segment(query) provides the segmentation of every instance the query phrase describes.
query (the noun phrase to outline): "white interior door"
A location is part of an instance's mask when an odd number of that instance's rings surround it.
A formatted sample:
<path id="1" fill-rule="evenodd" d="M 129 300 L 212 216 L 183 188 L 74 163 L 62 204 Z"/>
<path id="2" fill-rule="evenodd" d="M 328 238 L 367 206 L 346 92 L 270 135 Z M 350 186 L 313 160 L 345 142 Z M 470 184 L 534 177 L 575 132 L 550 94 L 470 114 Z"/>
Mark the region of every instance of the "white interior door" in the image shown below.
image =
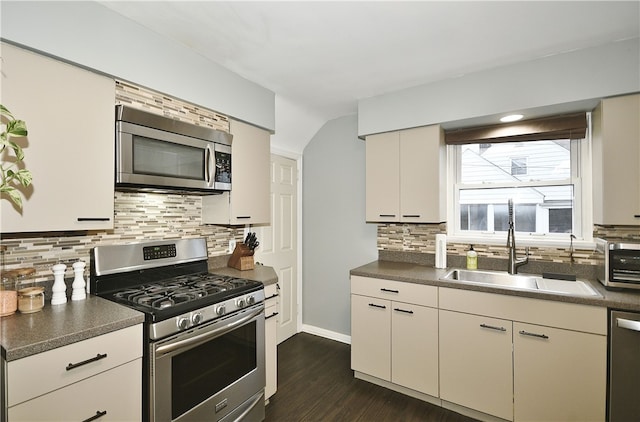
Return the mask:
<path id="1" fill-rule="evenodd" d="M 260 244 L 255 253 L 256 261 L 274 268 L 278 276 L 279 294 L 279 300 L 277 337 L 279 343 L 296 334 L 297 330 L 297 297 L 297 193 L 298 183 L 297 164 L 295 160 L 272 154 L 271 159 L 271 225 L 259 226 L 250 229 L 256 232 Z"/>

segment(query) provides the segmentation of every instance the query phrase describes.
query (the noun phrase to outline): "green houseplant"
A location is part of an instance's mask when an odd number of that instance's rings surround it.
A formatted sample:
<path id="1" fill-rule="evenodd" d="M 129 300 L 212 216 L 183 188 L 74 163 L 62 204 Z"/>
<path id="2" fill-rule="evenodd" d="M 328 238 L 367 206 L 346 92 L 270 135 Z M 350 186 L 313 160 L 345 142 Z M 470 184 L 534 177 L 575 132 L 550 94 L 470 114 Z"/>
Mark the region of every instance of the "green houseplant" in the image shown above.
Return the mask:
<path id="1" fill-rule="evenodd" d="M 0 164 L 1 177 L 0 186 L 0 194 L 2 198 L 11 200 L 19 209 L 22 209 L 22 199 L 19 186 L 27 187 L 31 184 L 32 178 L 32 174 L 21 165 L 24 155 L 22 148 L 11 139 L 17 137 L 24 137 L 28 134 L 25 122 L 14 118 L 12 114 L 4 105 L 0 104 L 0 116 L 2 116 L 2 131 L 0 134 L 0 155 L 1 159 Z M 9 151 L 13 151 L 14 157 L 10 156 Z M 8 146 L 9 150 L 5 151 Z"/>

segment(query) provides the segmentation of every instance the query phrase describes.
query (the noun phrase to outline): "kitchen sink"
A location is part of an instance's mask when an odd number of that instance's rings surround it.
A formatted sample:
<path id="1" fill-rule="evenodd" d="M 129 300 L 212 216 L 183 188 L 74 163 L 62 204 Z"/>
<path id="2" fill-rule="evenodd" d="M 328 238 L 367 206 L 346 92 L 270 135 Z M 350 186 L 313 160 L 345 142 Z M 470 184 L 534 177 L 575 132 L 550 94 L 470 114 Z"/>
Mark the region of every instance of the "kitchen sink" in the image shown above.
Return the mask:
<path id="1" fill-rule="evenodd" d="M 534 275 L 517 274 L 511 275 L 506 272 L 479 270 L 452 269 L 443 276 L 440 280 L 447 281 L 454 281 L 464 283 L 477 284 L 519 290 L 527 290 L 569 295 L 579 296 L 602 297 L 599 293 L 586 282 L 578 280 L 572 281 L 544 278 Z"/>

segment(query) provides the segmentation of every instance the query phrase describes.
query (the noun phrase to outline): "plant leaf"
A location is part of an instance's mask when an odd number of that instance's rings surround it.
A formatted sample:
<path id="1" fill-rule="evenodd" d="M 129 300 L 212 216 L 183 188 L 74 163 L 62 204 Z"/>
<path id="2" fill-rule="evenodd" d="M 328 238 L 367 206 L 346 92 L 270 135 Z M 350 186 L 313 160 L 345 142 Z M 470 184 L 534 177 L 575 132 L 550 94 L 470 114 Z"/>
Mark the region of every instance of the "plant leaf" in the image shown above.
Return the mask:
<path id="1" fill-rule="evenodd" d="M 9 135 L 16 137 L 22 137 L 27 136 L 28 132 L 26 127 L 26 123 L 22 120 L 11 120 L 7 125 L 6 130 Z"/>
<path id="2" fill-rule="evenodd" d="M 25 187 L 29 186 L 31 184 L 33 177 L 30 171 L 25 169 L 21 169 L 14 173 L 14 177 Z"/>
<path id="3" fill-rule="evenodd" d="M 14 188 L 10 188 L 5 191 L 9 196 L 12 201 L 20 208 L 22 208 L 22 198 L 19 191 Z"/>
<path id="4" fill-rule="evenodd" d="M 6 107 L 1 104 L 0 105 L 0 114 L 4 115 L 10 118 L 11 119 L 13 119 L 13 115 L 12 114 Z"/>
<path id="5" fill-rule="evenodd" d="M 9 141 L 8 143 L 9 145 L 13 150 L 17 160 L 21 162 L 24 158 L 24 153 L 21 147 L 17 144 L 15 142 Z"/>

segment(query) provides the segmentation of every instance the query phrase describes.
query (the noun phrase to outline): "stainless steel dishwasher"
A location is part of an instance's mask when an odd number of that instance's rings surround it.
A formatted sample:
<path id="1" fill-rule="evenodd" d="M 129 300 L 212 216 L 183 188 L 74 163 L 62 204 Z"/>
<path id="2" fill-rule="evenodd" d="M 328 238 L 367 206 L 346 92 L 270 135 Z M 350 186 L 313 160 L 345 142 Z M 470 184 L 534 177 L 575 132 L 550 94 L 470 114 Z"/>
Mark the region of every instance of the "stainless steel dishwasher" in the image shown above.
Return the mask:
<path id="1" fill-rule="evenodd" d="M 640 421 L 640 313 L 617 311 L 611 311 L 610 316 L 609 349 L 609 378 L 608 401 L 608 421 L 613 422 Z"/>

